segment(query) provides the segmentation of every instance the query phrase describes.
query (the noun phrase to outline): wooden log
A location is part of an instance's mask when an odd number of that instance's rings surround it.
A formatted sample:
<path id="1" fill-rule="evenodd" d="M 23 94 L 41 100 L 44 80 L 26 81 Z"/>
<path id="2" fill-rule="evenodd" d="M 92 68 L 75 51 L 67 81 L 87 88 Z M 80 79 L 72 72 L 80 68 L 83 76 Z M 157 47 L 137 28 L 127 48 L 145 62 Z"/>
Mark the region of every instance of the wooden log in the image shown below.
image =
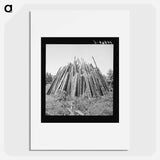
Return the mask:
<path id="1" fill-rule="evenodd" d="M 56 75 L 54 80 L 51 85 L 47 93 L 48 95 L 52 93 L 54 93 L 55 89 L 55 87 L 58 81 L 58 77 L 59 77 L 63 70 L 63 68 L 61 71 L 61 67 L 60 67 Z"/>
<path id="2" fill-rule="evenodd" d="M 81 77 L 80 72 L 78 78 L 79 83 L 79 87 L 78 88 L 79 92 L 79 96 L 81 96 Z"/>
<path id="3" fill-rule="evenodd" d="M 94 74 L 97 88 L 98 88 L 99 95 L 102 96 L 103 94 L 99 80 L 99 77 L 98 77 L 96 72 L 93 72 L 96 74 Z"/>
<path id="4" fill-rule="evenodd" d="M 103 87 L 105 91 L 104 95 L 105 93 L 106 95 L 109 90 L 103 76 L 100 71 L 99 69 L 98 72 L 97 72 L 99 76 L 99 78 Z"/>
<path id="5" fill-rule="evenodd" d="M 72 91 L 71 96 L 74 97 L 75 97 L 76 93 L 76 89 L 77 79 L 77 73 L 76 73 L 72 80 L 72 88 L 71 93 Z"/>
<path id="6" fill-rule="evenodd" d="M 71 65 L 70 68 L 69 80 L 68 84 L 69 82 L 67 89 L 70 96 L 71 94 L 72 86 L 73 72 L 73 65 Z"/>
<path id="7" fill-rule="evenodd" d="M 66 90 L 69 95 L 71 94 L 71 71 L 68 76 L 68 82 Z"/>
<path id="8" fill-rule="evenodd" d="M 67 91 L 66 88 L 68 81 L 69 78 L 68 77 L 69 73 L 67 72 L 65 76 L 64 81 L 63 81 L 61 89 L 65 91 Z"/>
<path id="9" fill-rule="evenodd" d="M 92 78 L 92 75 L 90 73 L 89 77 L 92 91 L 93 95 L 93 97 L 97 97 L 97 94 L 94 82 Z"/>
<path id="10" fill-rule="evenodd" d="M 97 68 L 98 68 L 95 60 L 93 56 L 92 57 L 92 58 L 96 67 Z"/>
<path id="11" fill-rule="evenodd" d="M 59 89 L 64 90 L 70 95 L 74 97 L 75 96 L 82 96 L 86 94 L 89 97 L 105 95 L 108 91 L 107 83 L 106 80 L 102 74 L 97 66 L 95 59 L 92 57 L 93 60 L 96 67 L 96 69 L 92 64 L 88 64 L 83 61 L 85 60 L 74 59 L 74 63 L 70 63 L 62 68 L 60 68 L 55 76 L 55 79 L 53 80 L 51 85 L 48 91 L 47 90 L 47 94 L 53 93 L 55 95 L 58 90 Z"/>
<path id="12" fill-rule="evenodd" d="M 85 82 L 83 74 L 82 77 L 82 96 L 84 96 L 86 85 L 85 87 Z"/>
<path id="13" fill-rule="evenodd" d="M 56 77 L 55 77 L 52 82 L 50 87 L 49 88 L 47 92 L 47 95 L 50 95 L 51 92 L 55 82 L 56 81 Z"/>
<path id="14" fill-rule="evenodd" d="M 62 69 L 60 74 L 58 76 L 57 74 L 57 79 L 52 90 L 53 90 L 53 94 L 55 94 L 56 91 L 60 80 L 62 78 L 65 68 L 64 66 L 63 69 Z"/>
<path id="15" fill-rule="evenodd" d="M 100 96 L 101 94 L 99 86 L 98 86 L 96 78 L 93 71 L 92 70 L 91 75 L 92 79 L 94 83 L 95 91 L 97 96 Z"/>
<path id="16" fill-rule="evenodd" d="M 88 77 L 86 73 L 84 77 L 85 77 L 86 87 L 86 89 L 85 93 L 88 97 L 92 97 L 92 95 L 90 87 Z"/>
<path id="17" fill-rule="evenodd" d="M 100 79 L 101 79 L 101 84 L 102 84 L 105 91 L 105 95 L 109 90 L 103 76 L 102 75 L 102 74 L 97 66 L 96 62 L 93 56 L 92 57 L 92 58 L 96 67 L 97 71 L 98 74 Z"/>
<path id="18" fill-rule="evenodd" d="M 58 79 L 61 81 L 59 81 L 55 91 L 55 95 L 59 89 L 61 89 L 62 84 L 63 86 L 63 81 L 67 72 L 67 67 L 65 65 L 65 70 L 63 71 L 61 79 Z"/>
<path id="19" fill-rule="evenodd" d="M 84 112 L 83 114 L 80 110 L 76 110 L 74 111 L 80 115 L 84 115 Z"/>

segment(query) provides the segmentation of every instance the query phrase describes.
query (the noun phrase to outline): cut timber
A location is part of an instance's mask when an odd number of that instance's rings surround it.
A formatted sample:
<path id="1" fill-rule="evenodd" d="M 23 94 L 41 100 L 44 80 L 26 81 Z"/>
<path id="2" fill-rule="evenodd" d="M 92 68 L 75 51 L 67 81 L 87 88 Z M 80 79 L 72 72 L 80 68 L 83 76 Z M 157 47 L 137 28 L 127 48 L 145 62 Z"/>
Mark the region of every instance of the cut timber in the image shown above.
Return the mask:
<path id="1" fill-rule="evenodd" d="M 108 93 L 108 85 L 106 80 L 97 66 L 95 59 L 92 56 L 93 62 L 94 60 L 95 67 L 91 64 L 86 63 L 83 59 L 78 59 L 74 58 L 74 62 L 67 65 L 59 69 L 56 75 L 55 75 L 51 85 L 47 92 L 48 96 L 50 94 L 55 94 L 60 90 L 67 92 L 67 94 L 73 97 L 79 97 L 83 96 L 92 97 L 102 96 Z"/>

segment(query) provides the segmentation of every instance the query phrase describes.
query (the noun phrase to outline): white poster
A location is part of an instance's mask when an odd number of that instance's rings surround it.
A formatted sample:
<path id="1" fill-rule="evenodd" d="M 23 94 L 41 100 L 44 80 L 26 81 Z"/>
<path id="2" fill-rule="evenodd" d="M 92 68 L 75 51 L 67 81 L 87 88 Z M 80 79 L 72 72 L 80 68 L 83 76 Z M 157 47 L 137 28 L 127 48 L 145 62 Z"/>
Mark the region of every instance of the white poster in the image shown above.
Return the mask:
<path id="1" fill-rule="evenodd" d="M 31 62 L 30 85 L 30 123 L 30 150 L 122 150 L 127 151 L 129 148 L 129 12 L 121 10 L 42 10 L 30 11 L 30 58 Z"/>

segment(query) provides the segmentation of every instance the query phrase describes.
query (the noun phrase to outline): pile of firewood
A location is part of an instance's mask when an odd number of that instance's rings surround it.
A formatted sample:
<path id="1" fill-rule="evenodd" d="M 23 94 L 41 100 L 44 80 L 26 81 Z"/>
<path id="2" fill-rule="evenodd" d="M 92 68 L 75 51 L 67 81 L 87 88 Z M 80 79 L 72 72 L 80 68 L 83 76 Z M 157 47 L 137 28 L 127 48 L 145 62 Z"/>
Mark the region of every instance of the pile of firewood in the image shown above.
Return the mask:
<path id="1" fill-rule="evenodd" d="M 55 94 L 60 90 L 64 91 L 69 95 L 72 97 L 82 97 L 80 96 L 94 97 L 106 95 L 108 93 L 108 89 L 107 82 L 97 66 L 94 58 L 92 56 L 95 66 L 95 67 L 91 64 L 86 63 L 83 59 L 79 59 L 74 58 L 74 62 L 67 65 L 63 67 L 60 67 L 57 73 L 54 77 L 50 87 L 47 92 L 47 95 L 54 94 Z"/>

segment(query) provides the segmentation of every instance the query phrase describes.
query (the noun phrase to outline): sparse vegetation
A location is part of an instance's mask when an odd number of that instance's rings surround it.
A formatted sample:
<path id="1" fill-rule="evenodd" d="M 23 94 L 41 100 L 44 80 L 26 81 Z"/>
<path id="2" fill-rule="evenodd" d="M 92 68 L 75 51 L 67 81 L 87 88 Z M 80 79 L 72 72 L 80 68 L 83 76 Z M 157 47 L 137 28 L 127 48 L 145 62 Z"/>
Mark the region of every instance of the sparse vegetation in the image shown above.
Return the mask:
<path id="1" fill-rule="evenodd" d="M 46 114 L 51 115 L 113 115 L 113 93 L 111 92 L 110 91 L 107 95 L 94 98 L 80 97 L 73 97 L 73 98 L 67 95 L 68 94 L 64 91 L 60 91 L 60 89 L 56 95 L 50 94 L 52 95 L 46 95 Z"/>
<path id="2" fill-rule="evenodd" d="M 52 74 L 47 72 L 46 75 L 46 84 L 50 84 L 52 82 L 53 78 Z"/>
<path id="3" fill-rule="evenodd" d="M 113 76 L 113 70 L 110 69 L 107 74 L 107 78 L 106 76 L 107 80 L 107 82 L 109 90 L 112 91 L 113 91 L 113 79 L 114 81 Z"/>
<path id="4" fill-rule="evenodd" d="M 77 115 L 81 116 L 86 115 L 97 115 L 101 116 L 108 115 L 113 115 L 113 71 L 110 69 L 106 76 L 102 75 L 93 57 L 96 68 L 92 64 L 88 64 L 83 61 L 82 60 L 82 64 L 79 59 L 74 59 L 74 63 L 70 63 L 62 68 L 61 67 L 54 77 L 48 73 L 46 75 L 46 115 L 64 115 L 66 116 Z"/>

